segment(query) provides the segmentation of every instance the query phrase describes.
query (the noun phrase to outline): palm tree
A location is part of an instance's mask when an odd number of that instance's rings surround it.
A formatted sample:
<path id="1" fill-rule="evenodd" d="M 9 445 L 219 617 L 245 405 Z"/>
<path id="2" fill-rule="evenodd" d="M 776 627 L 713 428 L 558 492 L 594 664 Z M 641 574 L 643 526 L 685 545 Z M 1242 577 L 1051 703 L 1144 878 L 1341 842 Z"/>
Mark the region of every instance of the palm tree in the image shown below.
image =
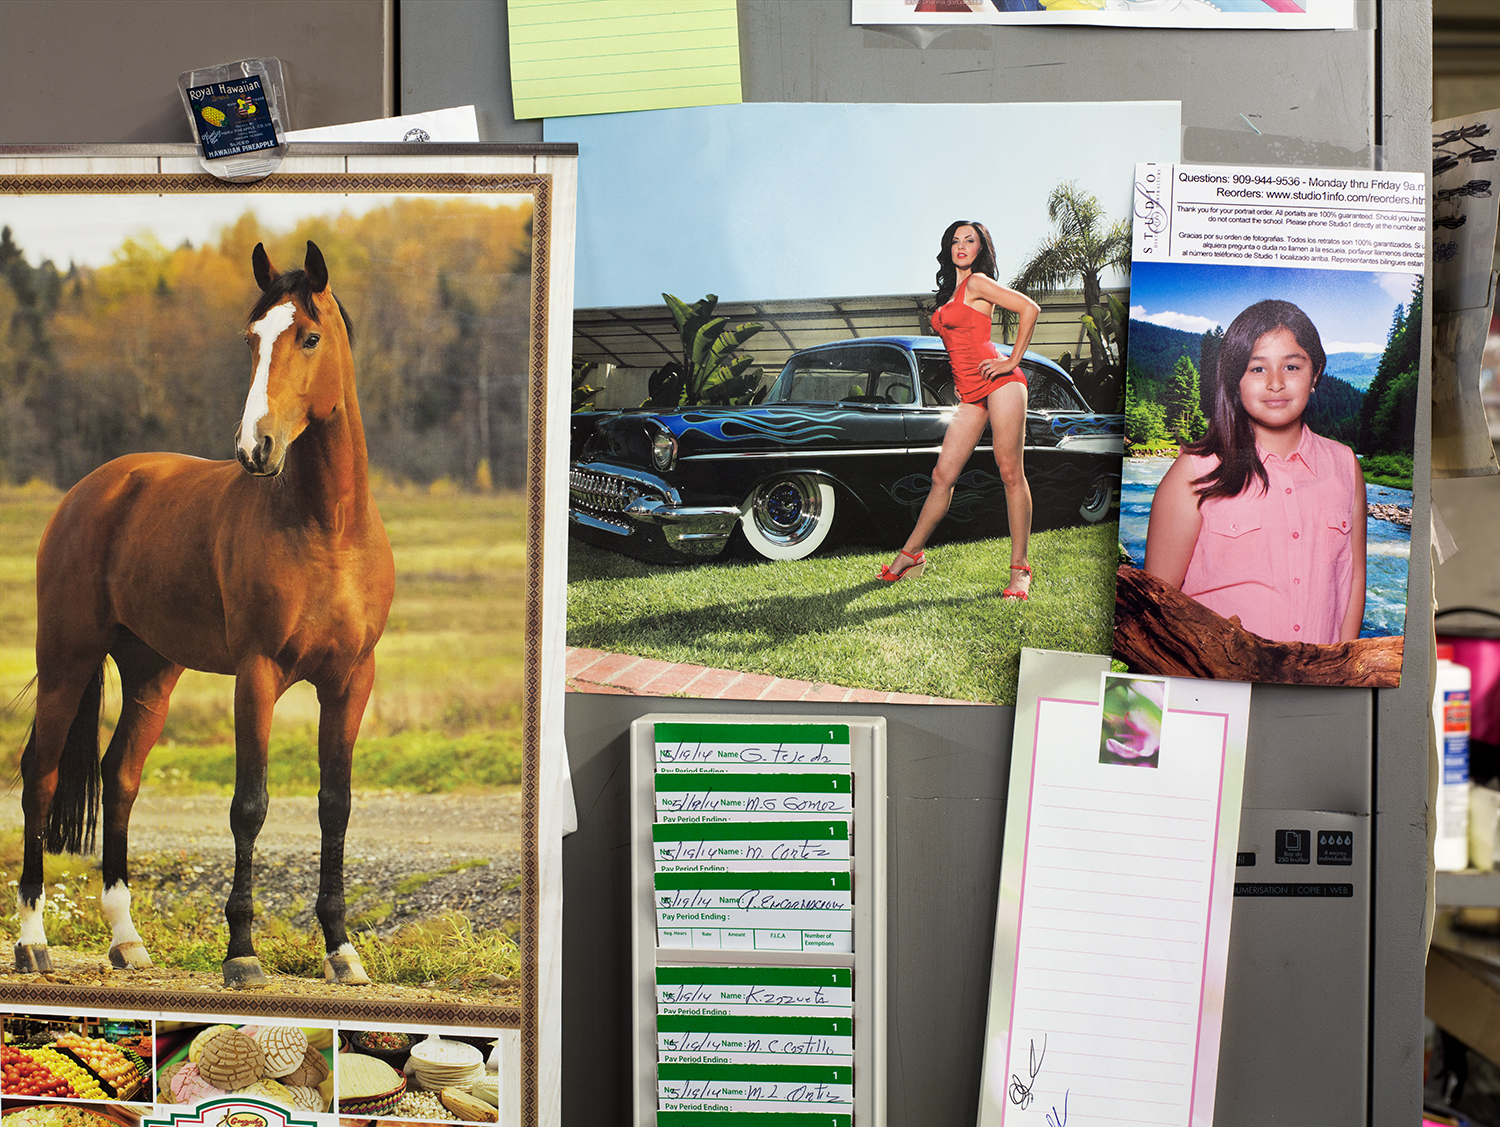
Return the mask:
<path id="1" fill-rule="evenodd" d="M 1085 311 L 1083 319 L 1102 324 L 1104 318 L 1097 310 L 1103 305 L 1100 275 L 1108 270 L 1127 268 L 1131 253 L 1131 229 L 1128 217 L 1105 228 L 1106 218 L 1102 203 L 1091 193 L 1081 190 L 1074 181 L 1055 186 L 1048 200 L 1048 218 L 1054 225 L 1054 232 L 1043 240 L 1010 283 L 1010 287 L 1037 299 L 1062 290 L 1081 280 Z M 1111 359 L 1103 350 L 1092 348 L 1088 373 L 1095 392 L 1103 392 L 1111 381 Z M 1118 399 L 1118 388 L 1114 388 L 1110 397 Z M 1080 330 L 1080 349 L 1086 326 Z M 1121 361 L 1124 351 L 1121 339 Z"/>

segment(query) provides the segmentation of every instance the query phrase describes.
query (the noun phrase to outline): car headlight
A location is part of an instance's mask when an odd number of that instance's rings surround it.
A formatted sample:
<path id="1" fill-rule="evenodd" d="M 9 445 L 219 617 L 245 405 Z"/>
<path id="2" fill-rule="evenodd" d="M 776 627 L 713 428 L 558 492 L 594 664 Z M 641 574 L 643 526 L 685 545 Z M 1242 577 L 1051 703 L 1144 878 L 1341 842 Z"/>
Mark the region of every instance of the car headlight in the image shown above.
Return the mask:
<path id="1" fill-rule="evenodd" d="M 665 430 L 657 430 L 652 439 L 651 448 L 652 459 L 653 463 L 658 470 L 666 470 L 671 468 L 675 461 L 677 450 L 676 438 L 669 432 Z"/>

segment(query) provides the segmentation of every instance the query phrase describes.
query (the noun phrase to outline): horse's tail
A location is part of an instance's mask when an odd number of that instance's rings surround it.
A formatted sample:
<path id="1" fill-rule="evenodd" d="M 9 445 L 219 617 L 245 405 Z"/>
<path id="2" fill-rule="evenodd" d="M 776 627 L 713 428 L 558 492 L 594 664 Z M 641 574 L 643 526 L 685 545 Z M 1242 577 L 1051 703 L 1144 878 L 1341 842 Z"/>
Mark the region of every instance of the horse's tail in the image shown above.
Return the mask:
<path id="1" fill-rule="evenodd" d="M 45 850 L 50 853 L 90 853 L 94 848 L 100 800 L 101 778 L 99 755 L 99 729 L 102 712 L 104 669 L 102 663 L 87 684 L 68 732 L 58 766 L 58 778 L 45 829 Z M 30 779 L 36 767 L 36 737 L 33 723 L 21 761 L 22 778 Z"/>

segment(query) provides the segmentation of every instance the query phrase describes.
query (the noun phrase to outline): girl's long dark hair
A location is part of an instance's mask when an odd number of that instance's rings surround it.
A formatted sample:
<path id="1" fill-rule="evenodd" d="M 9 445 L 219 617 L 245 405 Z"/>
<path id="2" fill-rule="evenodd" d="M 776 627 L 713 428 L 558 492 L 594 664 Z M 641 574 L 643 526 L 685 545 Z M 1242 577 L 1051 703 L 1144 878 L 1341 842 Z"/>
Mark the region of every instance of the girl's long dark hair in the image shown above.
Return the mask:
<path id="1" fill-rule="evenodd" d="M 936 304 L 942 306 L 951 300 L 957 285 L 957 270 L 952 261 L 951 244 L 955 233 L 960 226 L 970 226 L 979 234 L 980 250 L 971 269 L 971 274 L 982 274 L 997 280 L 997 267 L 993 241 L 987 229 L 983 224 L 970 220 L 958 220 L 949 225 L 943 234 L 939 252 L 936 257 L 939 264 L 935 277 L 937 283 Z"/>
<path id="2" fill-rule="evenodd" d="M 1219 466 L 1193 481 L 1200 507 L 1206 499 L 1237 496 L 1248 488 L 1252 477 L 1258 478 L 1263 493 L 1269 488 L 1268 475 L 1256 451 L 1254 430 L 1240 397 L 1240 384 L 1257 341 L 1265 334 L 1283 328 L 1291 332 L 1300 347 L 1307 353 L 1312 367 L 1312 386 L 1316 388 L 1326 364 L 1326 355 L 1317 328 L 1300 308 L 1287 300 L 1269 299 L 1257 302 L 1240 313 L 1231 324 L 1220 347 L 1212 415 L 1208 431 L 1200 441 L 1183 446 L 1184 453 L 1218 456 Z"/>

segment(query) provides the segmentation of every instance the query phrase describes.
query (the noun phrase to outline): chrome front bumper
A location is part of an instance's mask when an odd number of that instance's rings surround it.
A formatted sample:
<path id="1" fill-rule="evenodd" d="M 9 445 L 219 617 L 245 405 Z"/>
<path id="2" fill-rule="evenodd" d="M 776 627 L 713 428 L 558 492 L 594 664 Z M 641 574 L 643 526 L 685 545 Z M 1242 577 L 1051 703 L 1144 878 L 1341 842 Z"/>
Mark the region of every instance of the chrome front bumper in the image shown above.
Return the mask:
<path id="1" fill-rule="evenodd" d="M 742 513 L 736 506 L 684 506 L 678 491 L 654 475 L 601 462 L 582 467 L 575 466 L 570 472 L 569 517 L 572 527 L 593 543 L 649 558 L 702 557 L 720 555 Z"/>

